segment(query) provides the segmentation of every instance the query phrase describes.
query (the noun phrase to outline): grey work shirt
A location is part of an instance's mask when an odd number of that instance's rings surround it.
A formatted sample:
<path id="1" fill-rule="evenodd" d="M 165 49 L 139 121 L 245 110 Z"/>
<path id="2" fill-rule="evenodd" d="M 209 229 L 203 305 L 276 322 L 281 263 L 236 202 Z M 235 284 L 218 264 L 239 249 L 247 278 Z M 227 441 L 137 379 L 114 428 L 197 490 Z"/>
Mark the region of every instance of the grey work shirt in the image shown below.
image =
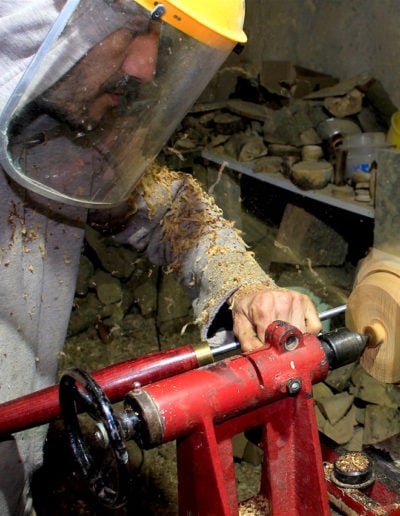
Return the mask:
<path id="1" fill-rule="evenodd" d="M 48 386 L 55 381 L 59 353 L 63 347 L 73 299 L 83 237 L 86 210 L 59 205 L 42 199 L 42 205 L 28 202 L 24 190 L 11 186 L 2 170 L 0 176 L 0 282 L 2 293 L 0 300 L 0 403 Z M 16 434 L 15 438 L 0 442 L 0 511 L 1 515 L 18 514 L 18 504 L 24 506 L 23 491 L 33 469 L 41 462 L 42 447 L 46 426 Z"/>

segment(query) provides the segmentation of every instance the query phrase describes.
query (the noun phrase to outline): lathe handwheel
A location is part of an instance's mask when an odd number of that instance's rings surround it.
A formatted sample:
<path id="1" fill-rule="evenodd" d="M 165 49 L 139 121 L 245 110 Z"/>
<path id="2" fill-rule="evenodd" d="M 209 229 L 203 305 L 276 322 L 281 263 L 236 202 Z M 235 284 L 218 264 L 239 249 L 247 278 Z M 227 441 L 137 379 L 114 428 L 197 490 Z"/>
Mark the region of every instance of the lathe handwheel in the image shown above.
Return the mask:
<path id="1" fill-rule="evenodd" d="M 59 391 L 59 400 L 66 433 L 75 458 L 88 485 L 91 494 L 101 503 L 107 507 L 114 508 L 119 507 L 125 503 L 127 498 L 129 481 L 128 462 L 128 452 L 119 425 L 114 416 L 112 408 L 106 395 L 92 377 L 82 369 L 74 368 L 65 372 L 60 380 Z M 112 465 L 102 462 L 97 466 L 83 438 L 77 412 L 87 413 L 102 429 L 107 442 L 107 450 L 112 452 Z M 111 469 L 113 477 L 111 482 Z"/>

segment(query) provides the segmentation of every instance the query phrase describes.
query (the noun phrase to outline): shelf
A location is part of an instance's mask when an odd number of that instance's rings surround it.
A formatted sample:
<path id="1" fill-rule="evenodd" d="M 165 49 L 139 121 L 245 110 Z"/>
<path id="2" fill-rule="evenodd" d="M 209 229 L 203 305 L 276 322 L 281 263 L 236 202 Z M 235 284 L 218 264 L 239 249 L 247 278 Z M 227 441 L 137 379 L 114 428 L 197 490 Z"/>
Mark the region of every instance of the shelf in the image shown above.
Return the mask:
<path id="1" fill-rule="evenodd" d="M 264 182 L 292 192 L 307 198 L 313 199 L 340 209 L 345 210 L 370 218 L 374 218 L 374 209 L 372 204 L 362 203 L 356 201 L 348 200 L 337 197 L 332 194 L 333 185 L 331 184 L 320 190 L 303 190 L 299 188 L 286 178 L 279 173 L 274 174 L 261 172 L 254 172 L 252 168 L 252 163 L 248 162 L 239 162 L 231 158 L 206 150 L 202 150 L 201 155 L 203 158 L 220 165 L 224 164 L 230 169 Z"/>

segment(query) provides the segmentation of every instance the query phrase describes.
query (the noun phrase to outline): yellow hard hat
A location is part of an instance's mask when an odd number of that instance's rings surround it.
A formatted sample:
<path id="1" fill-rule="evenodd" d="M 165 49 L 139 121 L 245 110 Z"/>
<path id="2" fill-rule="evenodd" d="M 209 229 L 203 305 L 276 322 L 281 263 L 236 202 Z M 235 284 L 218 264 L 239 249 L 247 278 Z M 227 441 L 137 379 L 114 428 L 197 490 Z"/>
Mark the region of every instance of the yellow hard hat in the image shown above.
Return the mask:
<path id="1" fill-rule="evenodd" d="M 222 50 L 233 47 L 235 43 L 245 43 L 247 38 L 243 30 L 244 17 L 245 11 L 245 0 L 167 0 L 159 2 L 152 0 L 137 0 L 138 4 L 150 11 L 162 6 L 165 8 L 165 12 L 162 16 L 162 19 L 171 25 L 185 33 L 202 42 Z"/>

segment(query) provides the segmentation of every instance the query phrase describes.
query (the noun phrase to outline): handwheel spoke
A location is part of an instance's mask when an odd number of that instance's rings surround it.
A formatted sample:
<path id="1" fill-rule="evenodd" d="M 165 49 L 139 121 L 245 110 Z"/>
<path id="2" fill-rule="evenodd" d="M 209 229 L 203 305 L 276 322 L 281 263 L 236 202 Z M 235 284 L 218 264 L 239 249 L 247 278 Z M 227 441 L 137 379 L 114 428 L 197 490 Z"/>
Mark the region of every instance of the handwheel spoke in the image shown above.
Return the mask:
<path id="1" fill-rule="evenodd" d="M 124 504 L 127 498 L 129 479 L 128 467 L 129 457 L 123 437 L 109 401 L 106 395 L 89 374 L 82 370 L 75 368 L 65 372 L 61 378 L 59 391 L 60 405 L 64 420 L 65 429 L 72 451 L 90 491 L 98 501 L 107 507 L 115 508 Z M 89 451 L 88 443 L 84 441 L 78 416 L 78 410 L 90 416 L 93 421 L 102 426 L 102 432 L 106 434 L 105 444 L 101 453 L 98 446 L 96 458 Z M 101 460 L 97 460 L 99 455 Z"/>

